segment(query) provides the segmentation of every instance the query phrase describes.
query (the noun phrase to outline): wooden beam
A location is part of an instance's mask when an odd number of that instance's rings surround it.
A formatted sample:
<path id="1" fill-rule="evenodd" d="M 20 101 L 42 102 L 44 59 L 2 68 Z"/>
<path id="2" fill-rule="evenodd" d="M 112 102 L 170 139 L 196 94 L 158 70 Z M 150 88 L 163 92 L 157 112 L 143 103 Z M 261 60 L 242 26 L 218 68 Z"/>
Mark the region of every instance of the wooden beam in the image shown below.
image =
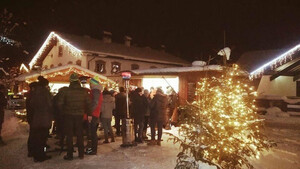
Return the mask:
<path id="1" fill-rule="evenodd" d="M 298 73 L 294 75 L 293 80 L 294 81 L 298 81 L 296 80 L 300 79 L 300 72 L 296 72 Z"/>
<path id="2" fill-rule="evenodd" d="M 275 79 L 280 76 L 284 75 L 289 71 L 299 65 L 300 65 L 300 60 L 298 60 L 298 61 L 294 63 L 286 68 L 279 72 L 278 72 L 270 77 L 270 81 L 274 80 Z"/>

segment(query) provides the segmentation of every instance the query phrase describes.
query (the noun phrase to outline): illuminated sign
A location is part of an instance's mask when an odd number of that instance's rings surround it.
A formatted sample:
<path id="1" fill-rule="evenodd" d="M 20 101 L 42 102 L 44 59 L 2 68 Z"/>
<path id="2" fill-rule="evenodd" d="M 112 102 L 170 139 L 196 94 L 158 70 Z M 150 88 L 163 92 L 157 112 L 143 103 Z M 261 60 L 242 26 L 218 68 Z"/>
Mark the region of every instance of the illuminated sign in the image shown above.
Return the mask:
<path id="1" fill-rule="evenodd" d="M 131 77 L 131 72 L 122 72 L 121 74 L 123 79 L 125 80 L 129 80 Z"/>

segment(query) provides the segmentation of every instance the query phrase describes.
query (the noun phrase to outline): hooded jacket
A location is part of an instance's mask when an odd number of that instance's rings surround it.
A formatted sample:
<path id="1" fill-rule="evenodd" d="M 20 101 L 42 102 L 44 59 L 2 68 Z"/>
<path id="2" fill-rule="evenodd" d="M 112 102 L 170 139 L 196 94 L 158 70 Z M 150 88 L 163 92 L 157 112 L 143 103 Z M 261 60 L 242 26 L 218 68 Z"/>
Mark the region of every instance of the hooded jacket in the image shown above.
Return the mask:
<path id="1" fill-rule="evenodd" d="M 115 110 L 115 98 L 109 94 L 105 94 L 104 96 L 103 94 L 103 99 L 101 107 L 101 118 L 112 118 L 112 112 L 114 108 Z"/>
<path id="2" fill-rule="evenodd" d="M 150 104 L 150 108 L 151 112 L 150 113 L 150 119 L 153 120 L 157 121 L 161 121 L 165 122 L 166 121 L 167 105 L 168 103 L 167 96 L 162 93 L 157 92 L 154 97 L 151 101 Z"/>
<path id="3" fill-rule="evenodd" d="M 32 109 L 32 113 L 33 113 L 31 121 L 31 127 L 34 128 L 50 128 L 53 116 L 52 98 L 50 93 L 48 89 L 44 86 L 40 85 L 41 86 L 37 86 L 35 91 L 31 93 L 31 98 L 29 101 L 29 105 Z"/>

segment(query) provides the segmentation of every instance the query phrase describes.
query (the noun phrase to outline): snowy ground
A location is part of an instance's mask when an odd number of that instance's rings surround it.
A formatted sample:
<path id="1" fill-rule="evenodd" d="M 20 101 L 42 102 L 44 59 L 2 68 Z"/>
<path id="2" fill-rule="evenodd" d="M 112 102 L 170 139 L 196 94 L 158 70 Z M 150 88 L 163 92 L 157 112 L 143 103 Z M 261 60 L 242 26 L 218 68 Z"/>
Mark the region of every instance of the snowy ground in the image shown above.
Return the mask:
<path id="1" fill-rule="evenodd" d="M 117 137 L 116 142 L 108 144 L 102 144 L 103 139 L 99 141 L 98 152 L 98 156 L 87 156 L 82 160 L 78 159 L 76 154 L 74 154 L 74 161 L 66 161 L 62 159 L 65 153 L 60 154 L 57 152 L 48 153 L 52 156 L 52 159 L 41 163 L 34 163 L 32 159 L 27 157 L 27 149 L 26 145 L 28 134 L 28 125 L 13 116 L 13 115 L 10 111 L 6 111 L 6 117 L 2 134 L 7 146 L 0 146 L 0 169 L 29 169 L 33 168 L 54 169 L 79 169 L 83 168 L 94 169 L 98 168 L 113 169 L 171 169 L 175 167 L 176 163 L 176 156 L 179 152 L 178 145 L 175 145 L 171 142 L 166 142 L 167 138 L 166 134 L 163 138 L 162 146 L 148 146 L 145 144 L 139 144 L 138 146 L 129 148 L 121 148 L 120 145 L 122 141 L 121 137 Z M 251 160 L 254 167 L 258 169 L 300 169 L 300 117 L 288 117 L 284 118 L 273 118 L 266 121 L 267 126 L 266 131 L 267 135 L 272 139 L 278 142 L 278 146 L 267 152 L 258 160 Z M 52 150 L 56 146 L 54 145 L 55 139 L 49 139 L 49 144 Z"/>

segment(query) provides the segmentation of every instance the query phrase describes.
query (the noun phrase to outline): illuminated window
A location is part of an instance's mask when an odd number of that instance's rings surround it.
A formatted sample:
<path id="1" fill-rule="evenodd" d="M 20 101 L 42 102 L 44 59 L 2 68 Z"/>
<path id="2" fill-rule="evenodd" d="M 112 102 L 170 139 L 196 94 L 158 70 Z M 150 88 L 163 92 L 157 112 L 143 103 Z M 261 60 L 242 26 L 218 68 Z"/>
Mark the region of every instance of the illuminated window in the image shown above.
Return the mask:
<path id="1" fill-rule="evenodd" d="M 135 70 L 139 69 L 139 65 L 135 64 L 132 64 L 131 66 L 131 70 Z"/>
<path id="2" fill-rule="evenodd" d="M 69 61 L 68 64 L 73 64 L 73 62 L 71 61 Z"/>
<path id="3" fill-rule="evenodd" d="M 156 66 L 150 66 L 150 69 L 158 68 Z"/>
<path id="4" fill-rule="evenodd" d="M 53 68 L 55 66 L 52 64 L 51 63 L 50 68 Z"/>
<path id="5" fill-rule="evenodd" d="M 63 46 L 61 45 L 59 46 L 58 57 L 62 57 L 63 55 Z"/>
<path id="6" fill-rule="evenodd" d="M 81 66 L 81 62 L 83 62 L 81 60 L 77 60 L 76 62 L 76 66 L 77 65 Z"/>
<path id="7" fill-rule="evenodd" d="M 112 62 L 112 64 L 110 65 L 112 65 L 111 69 L 111 73 L 113 74 L 118 73 L 121 69 L 121 64 L 118 62 Z"/>
<path id="8" fill-rule="evenodd" d="M 62 66 L 62 63 L 59 63 L 58 66 Z"/>
<path id="9" fill-rule="evenodd" d="M 106 63 L 105 62 L 101 60 L 97 60 L 95 64 L 95 72 L 102 73 L 106 73 L 105 65 Z"/>

